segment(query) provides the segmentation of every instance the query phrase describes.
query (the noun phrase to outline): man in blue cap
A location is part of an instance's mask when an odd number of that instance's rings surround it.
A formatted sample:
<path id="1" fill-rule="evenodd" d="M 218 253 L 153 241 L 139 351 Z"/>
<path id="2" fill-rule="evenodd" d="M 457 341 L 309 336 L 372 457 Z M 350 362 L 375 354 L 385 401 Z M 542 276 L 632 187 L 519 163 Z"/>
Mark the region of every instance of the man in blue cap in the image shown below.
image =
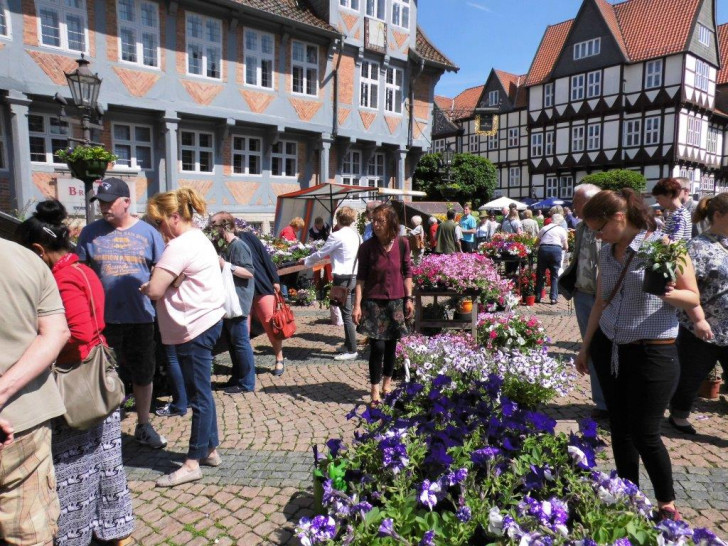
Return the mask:
<path id="1" fill-rule="evenodd" d="M 129 210 L 131 203 L 129 188 L 122 179 L 111 177 L 102 181 L 95 196 L 90 200 L 97 201 L 103 218 L 83 227 L 77 245 L 77 253 L 80 259 L 94 269 L 103 284 L 105 292 L 105 336 L 109 345 L 116 351 L 122 377 L 132 383 L 138 421 L 134 436 L 139 443 L 157 449 L 166 446 L 167 440 L 155 431 L 150 422 L 150 414 L 155 366 L 155 348 L 154 329 L 155 309 L 148 297 L 140 293 L 139 287 L 149 281 L 152 268 L 161 257 L 164 247 L 164 242 L 157 229 L 130 214 Z"/>

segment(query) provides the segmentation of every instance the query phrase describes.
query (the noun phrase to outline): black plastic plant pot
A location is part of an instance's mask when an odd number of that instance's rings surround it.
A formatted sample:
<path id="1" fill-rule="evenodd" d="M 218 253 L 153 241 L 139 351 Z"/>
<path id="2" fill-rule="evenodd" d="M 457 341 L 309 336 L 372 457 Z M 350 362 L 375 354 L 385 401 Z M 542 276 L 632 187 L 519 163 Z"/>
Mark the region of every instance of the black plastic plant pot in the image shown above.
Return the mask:
<path id="1" fill-rule="evenodd" d="M 642 288 L 644 292 L 654 295 L 661 296 L 665 294 L 667 286 L 671 279 L 669 277 L 665 277 L 661 271 L 645 270 Z"/>
<path id="2" fill-rule="evenodd" d="M 83 181 L 88 180 L 95 180 L 102 179 L 107 171 L 108 161 L 96 159 L 89 160 L 81 159 L 67 163 L 73 177 Z"/>

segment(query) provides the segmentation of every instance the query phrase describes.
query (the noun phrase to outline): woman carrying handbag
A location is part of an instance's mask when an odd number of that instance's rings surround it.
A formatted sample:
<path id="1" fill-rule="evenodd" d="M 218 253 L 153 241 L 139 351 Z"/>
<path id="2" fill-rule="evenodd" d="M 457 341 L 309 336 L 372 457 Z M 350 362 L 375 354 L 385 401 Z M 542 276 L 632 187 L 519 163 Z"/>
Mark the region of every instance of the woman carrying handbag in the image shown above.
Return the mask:
<path id="1" fill-rule="evenodd" d="M 70 427 L 63 416 L 53 420 L 52 451 L 56 475 L 57 491 L 61 507 L 55 544 L 64 545 L 88 545 L 95 539 L 123 545 L 134 529 L 131 499 L 122 462 L 121 449 L 120 413 L 118 406 L 106 419 L 83 430 Z M 21 224 L 16 231 L 18 242 L 35 252 L 50 267 L 58 285 L 65 309 L 71 338 L 59 354 L 56 367 L 89 366 L 85 361 L 99 345 L 105 345 L 105 340 L 101 332 L 104 327 L 104 294 L 102 285 L 95 273 L 85 265 L 78 263 L 78 256 L 71 252 L 68 228 L 63 224 L 67 213 L 61 202 L 50 200 L 39 203 L 33 216 Z"/>

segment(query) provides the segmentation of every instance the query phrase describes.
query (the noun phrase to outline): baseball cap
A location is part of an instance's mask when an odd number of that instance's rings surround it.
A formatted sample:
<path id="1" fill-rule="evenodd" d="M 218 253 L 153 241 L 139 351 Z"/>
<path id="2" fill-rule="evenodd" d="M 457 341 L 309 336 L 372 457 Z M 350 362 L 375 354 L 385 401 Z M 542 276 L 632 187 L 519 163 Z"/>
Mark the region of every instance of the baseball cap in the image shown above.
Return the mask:
<path id="1" fill-rule="evenodd" d="M 101 182 L 97 191 L 96 195 L 91 198 L 91 201 L 99 200 L 105 202 L 112 202 L 121 197 L 130 198 L 129 186 L 122 180 L 119 178 L 111 177 L 105 179 Z"/>

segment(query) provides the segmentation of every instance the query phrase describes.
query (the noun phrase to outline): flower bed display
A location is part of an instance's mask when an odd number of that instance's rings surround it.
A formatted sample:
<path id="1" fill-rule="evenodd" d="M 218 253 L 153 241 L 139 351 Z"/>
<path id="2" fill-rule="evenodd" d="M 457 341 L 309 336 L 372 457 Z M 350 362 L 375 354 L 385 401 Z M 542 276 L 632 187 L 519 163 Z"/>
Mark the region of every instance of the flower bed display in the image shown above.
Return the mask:
<path id="1" fill-rule="evenodd" d="M 536 239 L 524 233 L 520 234 L 497 233 L 493 235 L 490 241 L 482 243 L 478 246 L 478 251 L 484 255 L 493 258 L 526 258 L 533 253 Z"/>
<path id="2" fill-rule="evenodd" d="M 301 519 L 296 532 L 303 544 L 401 544 L 418 545 L 453 544 L 571 544 L 576 545 L 617 544 L 724 544 L 707 530 L 691 530 L 685 522 L 652 523 L 650 502 L 634 484 L 595 469 L 597 454 L 604 446 L 591 419 L 580 423 L 580 431 L 567 435 L 554 433 L 555 421 L 544 414 L 526 410 L 506 396 L 504 378 L 488 371 L 488 356 L 465 337 L 448 335 L 429 339 L 417 335 L 406 339 L 404 349 L 418 373 L 414 381 L 401 385 L 386 397 L 384 407 L 350 411 L 349 418 L 360 419 L 363 426 L 348 449 L 339 439 L 329 440 L 327 456 L 315 459 L 324 514 Z"/>
<path id="3" fill-rule="evenodd" d="M 544 328 L 538 318 L 533 316 L 527 318 L 516 313 L 498 314 L 483 313 L 478 318 L 478 338 L 485 348 L 494 351 L 498 350 L 507 351 L 516 350 L 520 351 L 541 348 L 549 341 Z"/>

